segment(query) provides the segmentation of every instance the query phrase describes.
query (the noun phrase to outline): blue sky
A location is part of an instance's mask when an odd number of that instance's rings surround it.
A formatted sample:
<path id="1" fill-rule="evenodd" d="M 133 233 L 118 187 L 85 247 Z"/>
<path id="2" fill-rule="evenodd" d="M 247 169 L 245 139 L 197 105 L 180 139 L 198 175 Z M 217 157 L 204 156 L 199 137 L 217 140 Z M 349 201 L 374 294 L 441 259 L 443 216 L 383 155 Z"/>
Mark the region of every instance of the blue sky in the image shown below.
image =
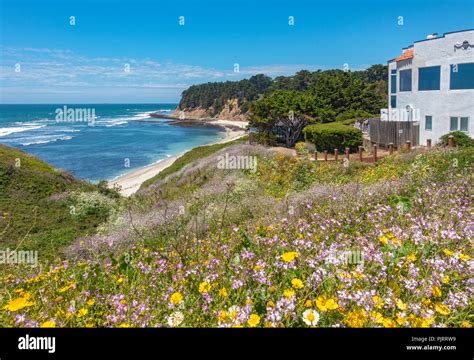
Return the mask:
<path id="1" fill-rule="evenodd" d="M 343 67 L 347 63 L 350 69 L 362 69 L 377 63 L 383 63 L 399 54 L 402 48 L 435 32 L 440 34 L 474 27 L 474 6 L 472 0 L 417 0 L 303 1 L 299 0 L 187 1 L 115 0 L 89 1 L 60 0 L 47 1 L 0 0 L 0 103 L 137 103 L 178 102 L 182 91 L 190 85 L 210 81 L 237 80 L 260 72 L 272 76 L 292 74 L 301 69 L 313 70 Z M 75 25 L 70 25 L 70 16 L 75 16 Z M 294 25 L 289 25 L 289 16 L 294 17 Z M 180 16 L 184 16 L 184 25 L 179 24 Z M 234 64 L 239 64 L 239 72 L 234 71 Z"/>

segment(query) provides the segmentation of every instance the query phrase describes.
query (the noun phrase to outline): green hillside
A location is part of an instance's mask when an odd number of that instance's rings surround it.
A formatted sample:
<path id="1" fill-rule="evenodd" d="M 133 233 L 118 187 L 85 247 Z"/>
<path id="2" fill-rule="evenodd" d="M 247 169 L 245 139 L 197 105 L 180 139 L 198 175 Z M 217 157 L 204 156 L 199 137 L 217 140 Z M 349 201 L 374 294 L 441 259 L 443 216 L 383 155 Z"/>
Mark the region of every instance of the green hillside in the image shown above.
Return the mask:
<path id="1" fill-rule="evenodd" d="M 100 187 L 76 179 L 71 175 L 65 172 L 54 168 L 42 161 L 19 150 L 2 145 L 0 147 L 0 247 L 5 248 L 31 249 L 38 250 L 42 259 L 58 256 L 57 250 L 78 237 L 94 233 L 97 226 L 107 218 L 107 214 L 99 209 L 85 213 L 78 213 L 78 196 L 82 193 L 90 194 L 104 192 Z"/>

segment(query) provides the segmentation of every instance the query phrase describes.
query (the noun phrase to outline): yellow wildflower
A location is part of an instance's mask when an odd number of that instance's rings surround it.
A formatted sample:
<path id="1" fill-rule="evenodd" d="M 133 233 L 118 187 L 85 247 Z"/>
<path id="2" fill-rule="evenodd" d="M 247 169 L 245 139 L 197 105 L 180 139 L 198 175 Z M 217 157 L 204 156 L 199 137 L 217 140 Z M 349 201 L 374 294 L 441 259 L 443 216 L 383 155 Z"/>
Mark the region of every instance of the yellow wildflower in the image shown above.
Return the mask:
<path id="1" fill-rule="evenodd" d="M 58 291 L 61 293 L 65 292 L 70 289 L 74 286 L 74 283 L 70 283 L 70 284 L 63 287 Z"/>
<path id="2" fill-rule="evenodd" d="M 304 285 L 302 281 L 299 279 L 295 278 L 291 280 L 292 287 L 295 289 L 300 289 L 304 287 Z"/>
<path id="3" fill-rule="evenodd" d="M 395 321 L 391 319 L 387 318 L 383 320 L 382 323 L 385 328 L 395 328 L 397 325 Z"/>
<path id="4" fill-rule="evenodd" d="M 446 256 L 450 257 L 455 254 L 453 253 L 455 252 L 448 250 L 450 249 L 444 249 L 443 252 Z"/>
<path id="5" fill-rule="evenodd" d="M 308 299 L 305 303 L 305 307 L 308 308 L 312 307 L 312 301 Z"/>
<path id="6" fill-rule="evenodd" d="M 251 314 L 249 320 L 248 319 L 247 324 L 251 327 L 257 327 L 260 322 L 260 316 L 259 316 L 255 314 Z"/>
<path id="7" fill-rule="evenodd" d="M 170 302 L 175 305 L 176 305 L 180 304 L 183 300 L 183 296 L 178 292 L 174 292 L 170 297 Z"/>
<path id="8" fill-rule="evenodd" d="M 399 309 L 403 311 L 406 310 L 407 306 L 406 305 L 401 299 L 397 299 L 396 301 L 396 305 Z"/>
<path id="9" fill-rule="evenodd" d="M 331 298 L 327 299 L 327 298 L 323 296 L 319 296 L 316 300 L 316 305 L 318 308 L 320 310 L 324 312 L 330 310 L 335 310 L 339 307 L 336 300 L 335 300 Z"/>
<path id="10" fill-rule="evenodd" d="M 374 306 L 379 309 L 382 308 L 384 303 L 383 302 L 381 298 L 377 295 L 376 295 L 372 297 L 373 303 L 374 301 Z"/>
<path id="11" fill-rule="evenodd" d="M 438 303 L 436 304 L 435 305 L 435 310 L 442 315 L 449 315 L 451 312 L 449 308 L 445 305 L 442 303 Z"/>
<path id="12" fill-rule="evenodd" d="M 211 289 L 211 285 L 207 282 L 202 282 L 201 284 L 200 282 L 199 288 L 199 292 L 202 293 L 208 293 Z"/>
<path id="13" fill-rule="evenodd" d="M 385 236 L 380 236 L 379 239 L 380 242 L 385 245 L 388 243 L 388 238 Z"/>
<path id="14" fill-rule="evenodd" d="M 5 309 L 12 312 L 20 310 L 26 307 L 34 306 L 35 302 L 29 301 L 29 299 L 25 297 L 20 297 L 10 301 L 4 308 Z"/>
<path id="15" fill-rule="evenodd" d="M 93 299 L 91 299 L 87 301 L 87 305 L 91 306 L 95 304 L 95 300 Z"/>
<path id="16" fill-rule="evenodd" d="M 219 291 L 219 295 L 223 297 L 223 298 L 227 298 L 228 297 L 228 293 L 225 287 L 221 288 Z"/>
<path id="17" fill-rule="evenodd" d="M 83 308 L 78 311 L 78 315 L 76 315 L 80 318 L 88 314 L 88 310 L 85 308 Z"/>
<path id="18" fill-rule="evenodd" d="M 295 260 L 298 256 L 298 253 L 296 252 L 285 252 L 281 257 L 283 261 L 287 262 L 291 262 Z"/>
<path id="19" fill-rule="evenodd" d="M 289 300 L 291 300 L 295 295 L 295 291 L 291 289 L 286 289 L 288 290 L 284 290 L 283 295 Z"/>
<path id="20" fill-rule="evenodd" d="M 441 297 L 442 295 L 442 293 L 439 287 L 435 286 L 432 289 L 432 296 L 437 297 Z"/>
<path id="21" fill-rule="evenodd" d="M 229 313 L 227 311 L 223 310 L 218 312 L 218 321 L 221 323 L 225 323 L 229 321 Z"/>
<path id="22" fill-rule="evenodd" d="M 372 311 L 370 314 L 370 319 L 376 323 L 381 324 L 383 321 L 383 315 L 381 313 L 376 311 Z"/>
<path id="23" fill-rule="evenodd" d="M 469 255 L 466 255 L 462 253 L 460 253 L 459 256 L 460 259 L 464 261 L 469 261 L 471 259 Z"/>
<path id="24" fill-rule="evenodd" d="M 471 323 L 470 325 L 469 321 L 463 321 L 461 324 L 461 328 L 471 328 Z"/>
<path id="25" fill-rule="evenodd" d="M 449 283 L 450 279 L 450 276 L 449 275 L 445 275 L 443 278 L 442 282 L 445 284 Z"/>
<path id="26" fill-rule="evenodd" d="M 56 323 L 53 321 L 47 321 L 43 323 L 40 326 L 40 328 L 52 328 L 56 327 Z"/>
<path id="27" fill-rule="evenodd" d="M 363 327 L 366 321 L 367 317 L 365 311 L 361 310 L 356 310 L 348 313 L 348 314 L 345 321 L 346 321 L 347 325 L 354 328 L 358 328 Z"/>

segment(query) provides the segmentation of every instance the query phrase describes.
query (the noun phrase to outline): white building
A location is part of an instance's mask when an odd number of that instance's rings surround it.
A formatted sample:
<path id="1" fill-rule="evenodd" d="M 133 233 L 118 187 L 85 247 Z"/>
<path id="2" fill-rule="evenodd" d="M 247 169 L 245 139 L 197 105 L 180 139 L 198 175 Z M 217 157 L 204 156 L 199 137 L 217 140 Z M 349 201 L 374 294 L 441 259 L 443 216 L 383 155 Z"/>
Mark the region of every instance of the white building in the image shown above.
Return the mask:
<path id="1" fill-rule="evenodd" d="M 418 122 L 419 128 L 419 145 L 425 145 L 427 139 L 431 139 L 434 144 L 443 135 L 456 130 L 464 131 L 474 138 L 474 29 L 447 33 L 440 37 L 435 34 L 428 36 L 426 40 L 417 41 L 409 47 L 404 49 L 400 56 L 388 62 L 389 92 L 388 116 L 389 120 L 402 120 Z"/>

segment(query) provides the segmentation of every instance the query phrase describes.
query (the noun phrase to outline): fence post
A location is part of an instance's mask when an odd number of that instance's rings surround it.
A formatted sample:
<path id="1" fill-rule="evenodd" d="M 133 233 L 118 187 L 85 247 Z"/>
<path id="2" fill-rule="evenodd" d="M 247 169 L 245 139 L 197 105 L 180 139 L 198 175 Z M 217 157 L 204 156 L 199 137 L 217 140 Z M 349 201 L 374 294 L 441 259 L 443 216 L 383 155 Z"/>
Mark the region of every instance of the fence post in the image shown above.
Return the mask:
<path id="1" fill-rule="evenodd" d="M 347 160 L 351 159 L 350 158 L 350 149 L 351 148 L 347 147 L 345 149 L 345 155 Z"/>
<path id="2" fill-rule="evenodd" d="M 338 149 L 334 149 L 335 162 L 336 161 L 338 160 Z"/>
<path id="3" fill-rule="evenodd" d="M 449 135 L 448 140 L 448 147 L 453 147 L 455 145 L 454 142 L 454 137 L 453 135 Z"/>
<path id="4" fill-rule="evenodd" d="M 327 158 L 328 152 L 326 149 L 324 152 L 324 161 L 328 162 L 327 161 Z"/>
<path id="5" fill-rule="evenodd" d="M 358 150 L 359 154 L 359 158 L 362 163 L 363 159 L 363 148 L 364 147 L 360 146 L 358 148 L 359 152 Z"/>
<path id="6" fill-rule="evenodd" d="M 389 154 L 392 155 L 393 153 L 394 148 L 394 144 L 393 143 L 389 143 Z"/>
<path id="7" fill-rule="evenodd" d="M 409 151 L 411 151 L 411 142 L 412 141 L 408 140 L 406 142 L 408 150 Z"/>
<path id="8" fill-rule="evenodd" d="M 373 147 L 373 157 L 375 163 L 377 160 L 377 144 L 374 144 Z"/>
<path id="9" fill-rule="evenodd" d="M 318 159 L 317 158 L 317 154 L 318 154 L 316 150 L 315 149 L 314 156 L 314 160 L 317 161 Z"/>
<path id="10" fill-rule="evenodd" d="M 431 148 L 432 144 L 432 140 L 431 139 L 427 139 L 427 147 L 430 148 Z"/>

